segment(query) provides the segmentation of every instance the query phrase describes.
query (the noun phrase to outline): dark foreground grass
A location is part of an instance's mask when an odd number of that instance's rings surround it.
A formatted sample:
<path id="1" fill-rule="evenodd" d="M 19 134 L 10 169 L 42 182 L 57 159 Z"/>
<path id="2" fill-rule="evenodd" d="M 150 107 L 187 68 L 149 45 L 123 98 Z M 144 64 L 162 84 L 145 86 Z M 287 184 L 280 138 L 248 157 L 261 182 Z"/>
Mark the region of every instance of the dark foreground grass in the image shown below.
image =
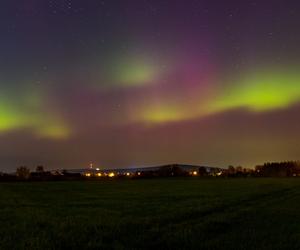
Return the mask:
<path id="1" fill-rule="evenodd" d="M 6 249 L 190 249 L 300 249 L 300 179 L 222 179 L 214 180 L 192 179 L 164 179 L 162 180 L 143 180 L 80 182 L 6 183 L 0 184 L 0 249 Z"/>

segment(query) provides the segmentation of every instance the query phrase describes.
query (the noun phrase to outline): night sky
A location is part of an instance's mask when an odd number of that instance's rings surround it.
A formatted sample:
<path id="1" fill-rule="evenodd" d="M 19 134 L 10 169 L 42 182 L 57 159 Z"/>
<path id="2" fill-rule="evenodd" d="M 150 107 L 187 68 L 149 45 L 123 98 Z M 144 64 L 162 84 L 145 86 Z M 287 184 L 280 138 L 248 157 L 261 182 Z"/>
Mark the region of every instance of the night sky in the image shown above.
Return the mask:
<path id="1" fill-rule="evenodd" d="M 2 0 L 0 11 L 0 171 L 11 171 L 22 164 L 32 168 L 42 163 L 47 169 L 87 167 L 92 161 L 96 167 L 110 168 L 148 166 L 169 163 L 199 164 L 222 167 L 237 163 L 249 168 L 266 161 L 300 160 L 300 1 L 228 0 L 224 1 L 176 0 Z"/>

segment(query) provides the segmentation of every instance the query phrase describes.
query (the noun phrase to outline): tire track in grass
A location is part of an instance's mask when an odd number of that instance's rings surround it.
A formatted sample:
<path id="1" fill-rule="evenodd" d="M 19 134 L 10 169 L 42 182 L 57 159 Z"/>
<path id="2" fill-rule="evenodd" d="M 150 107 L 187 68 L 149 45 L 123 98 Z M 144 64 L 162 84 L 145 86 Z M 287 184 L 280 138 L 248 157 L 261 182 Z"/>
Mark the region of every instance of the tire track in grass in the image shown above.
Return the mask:
<path id="1" fill-rule="evenodd" d="M 159 221 L 163 225 L 167 225 L 171 223 L 174 225 L 179 224 L 189 224 L 203 218 L 214 217 L 223 213 L 237 212 L 243 209 L 243 208 L 250 207 L 255 204 L 255 205 L 260 204 L 267 202 L 268 203 L 272 202 L 286 199 L 287 196 L 291 195 L 294 188 L 285 188 L 281 190 L 272 191 L 267 193 L 261 194 L 256 194 L 244 199 L 240 199 L 220 206 L 218 206 L 201 211 L 197 210 L 193 211 L 189 211 L 183 214 L 176 214 L 172 216 Z"/>

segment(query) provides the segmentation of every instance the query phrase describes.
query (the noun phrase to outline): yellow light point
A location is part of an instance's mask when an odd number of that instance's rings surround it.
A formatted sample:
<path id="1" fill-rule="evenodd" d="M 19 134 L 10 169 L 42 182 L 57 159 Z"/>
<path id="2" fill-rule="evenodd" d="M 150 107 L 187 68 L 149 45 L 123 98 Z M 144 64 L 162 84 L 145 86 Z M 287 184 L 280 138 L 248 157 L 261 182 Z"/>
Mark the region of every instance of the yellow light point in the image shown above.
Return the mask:
<path id="1" fill-rule="evenodd" d="M 128 176 L 130 176 L 130 173 L 128 172 L 125 174 Z"/>
<path id="2" fill-rule="evenodd" d="M 102 176 L 102 173 L 97 173 L 97 176 L 100 177 Z"/>
<path id="3" fill-rule="evenodd" d="M 136 174 L 139 176 L 142 174 L 139 172 Z"/>
<path id="4" fill-rule="evenodd" d="M 91 177 L 91 173 L 86 173 L 85 176 L 87 177 Z"/>
<path id="5" fill-rule="evenodd" d="M 115 173 L 112 172 L 107 175 L 111 178 L 115 176 Z"/>
<path id="6" fill-rule="evenodd" d="M 193 171 L 192 174 L 193 175 L 195 176 L 199 174 L 198 173 L 197 171 Z"/>

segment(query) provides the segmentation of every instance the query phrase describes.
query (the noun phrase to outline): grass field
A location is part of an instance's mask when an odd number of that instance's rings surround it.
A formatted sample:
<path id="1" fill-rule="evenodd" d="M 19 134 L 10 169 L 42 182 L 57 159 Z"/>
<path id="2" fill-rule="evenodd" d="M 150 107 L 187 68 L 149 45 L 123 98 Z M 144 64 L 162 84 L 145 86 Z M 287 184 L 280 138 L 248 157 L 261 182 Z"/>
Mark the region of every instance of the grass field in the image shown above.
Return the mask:
<path id="1" fill-rule="evenodd" d="M 0 183 L 0 249 L 162 249 L 300 249 L 300 179 L 194 179 L 181 179 L 105 181 L 18 183 Z"/>

